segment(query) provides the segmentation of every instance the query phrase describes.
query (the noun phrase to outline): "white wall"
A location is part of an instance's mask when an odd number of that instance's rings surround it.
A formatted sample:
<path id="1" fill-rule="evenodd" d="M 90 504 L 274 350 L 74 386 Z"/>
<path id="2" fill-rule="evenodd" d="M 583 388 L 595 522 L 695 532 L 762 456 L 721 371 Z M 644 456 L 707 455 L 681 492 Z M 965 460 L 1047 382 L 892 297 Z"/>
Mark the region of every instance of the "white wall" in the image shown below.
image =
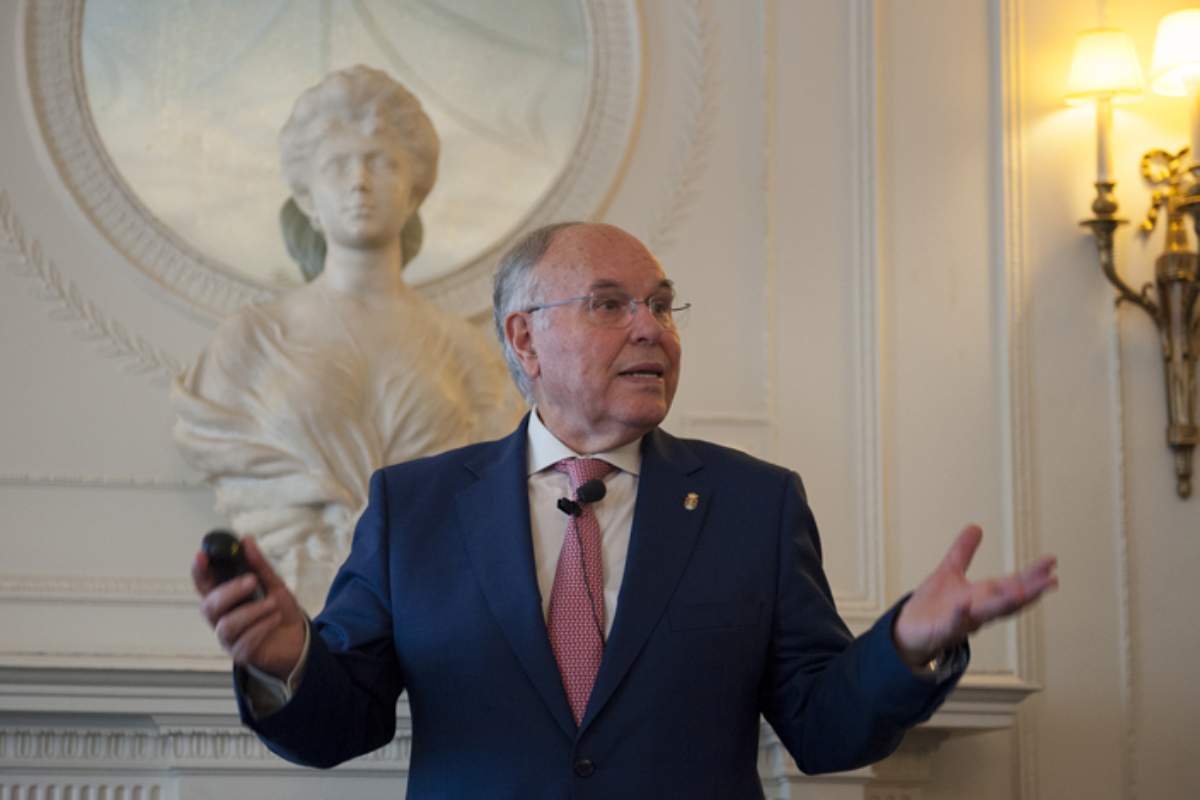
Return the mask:
<path id="1" fill-rule="evenodd" d="M 978 521 L 987 533 L 974 573 L 1001 573 L 1043 551 L 1060 555 L 1063 589 L 1019 625 L 1000 625 L 977 638 L 969 694 L 935 724 L 956 734 L 893 783 L 930 798 L 1176 797 L 1200 786 L 1200 760 L 1190 738 L 1200 701 L 1190 679 L 1200 655 L 1200 629 L 1189 619 L 1200 552 L 1200 499 L 1178 500 L 1164 437 L 1165 407 L 1154 331 L 1137 310 L 1114 311 L 1081 220 L 1091 201 L 1092 121 L 1060 102 L 1074 34 L 1096 23 L 1097 3 L 1083 0 L 763 0 L 753 3 L 675 0 L 642 4 L 643 113 L 627 166 L 604 214 L 651 243 L 696 309 L 686 336 L 684 379 L 668 428 L 731 443 L 801 471 L 822 528 L 830 575 L 847 618 L 860 628 L 930 570 L 962 523 Z M 149 724 L 187 732 L 187 717 L 222 701 L 222 660 L 195 611 L 183 573 L 198 535 L 215 520 L 209 495 L 171 449 L 163 372 L 128 373 L 160 352 L 184 361 L 203 344 L 212 327 L 135 270 L 81 209 L 42 142 L 29 96 L 22 3 L 0 4 L 1 190 L 12 205 L 0 250 L 0 534 L 6 546 L 0 573 L 0 729 L 11 729 L 70 694 L 62 685 L 91 687 L 94 710 L 115 714 L 132 691 Z M 1156 98 L 1117 113 L 1118 195 L 1131 218 L 1145 209 L 1135 165 L 1142 150 L 1185 141 L 1182 103 Z M 1108 21 L 1132 32 L 1148 65 L 1155 21 L 1179 2 L 1111 0 Z M 1131 284 L 1150 278 L 1158 238 L 1143 245 L 1125 230 L 1120 250 Z M 134 669 L 196 677 L 204 691 L 178 708 L 179 679 L 157 694 L 127 687 L 152 682 Z M 1043 686 L 1008 729 L 1007 703 L 1032 684 Z M 0 742 L 0 771 L 36 770 Z M 155 349 L 121 347 L 115 324 Z M 54 666 L 108 670 L 61 673 Z"/>
<path id="2" fill-rule="evenodd" d="M 1027 466 L 1028 542 L 1061 558 L 1062 590 L 1048 601 L 1014 657 L 1045 690 L 1026 704 L 1017 731 L 951 741 L 940 751 L 935 797 L 1184 797 L 1200 787 L 1200 772 L 1192 732 L 1200 698 L 1192 681 L 1200 638 L 1189 610 L 1198 596 L 1191 576 L 1200 564 L 1200 504 L 1176 497 L 1172 460 L 1165 445 L 1165 408 L 1157 336 L 1147 317 L 1133 309 L 1112 310 L 1112 291 L 1100 274 L 1093 243 L 1076 222 L 1089 214 L 1095 168 L 1093 122 L 1089 109 L 1068 109 L 1061 101 L 1075 34 L 1099 24 L 1097 5 L 1109 24 L 1133 33 L 1146 69 L 1159 17 L 1188 3 L 1170 2 L 881 3 L 897 17 L 888 42 L 934 81 L 924 86 L 894 81 L 898 127 L 926 114 L 924 142 L 896 143 L 894 167 L 909 159 L 920 171 L 951 172 L 942 183 L 941 204 L 923 195 L 904 218 L 929 236 L 930 272 L 964 258 L 937 245 L 944 223 L 986 213 L 994 274 L 1014 277 L 1019 284 L 1004 347 L 1023 359 L 1012 378 L 1025 369 Z M 1149 201 L 1136 170 L 1140 154 L 1153 146 L 1176 149 L 1186 143 L 1186 110 L 1179 100 L 1153 97 L 1116 112 L 1117 191 L 1123 214 L 1138 222 Z M 1162 233 L 1141 244 L 1128 228 L 1119 234 L 1122 270 L 1133 286 L 1151 280 Z M 978 172 L 955 170 L 953 154 L 973 150 L 989 179 L 979 184 Z M 1019 401 L 1006 409 L 1021 436 Z M 952 93 L 955 104 L 928 99 L 929 93 Z"/>

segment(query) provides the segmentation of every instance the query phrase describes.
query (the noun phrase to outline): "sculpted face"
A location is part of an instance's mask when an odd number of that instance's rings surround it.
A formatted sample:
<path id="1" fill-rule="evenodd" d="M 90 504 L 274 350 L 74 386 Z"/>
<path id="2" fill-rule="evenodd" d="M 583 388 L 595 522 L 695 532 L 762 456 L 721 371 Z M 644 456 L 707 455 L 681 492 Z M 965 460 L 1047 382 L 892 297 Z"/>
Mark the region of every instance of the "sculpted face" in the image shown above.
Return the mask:
<path id="1" fill-rule="evenodd" d="M 533 383 L 535 398 L 544 423 L 564 442 L 580 452 L 596 452 L 632 441 L 659 425 L 668 412 L 678 384 L 681 350 L 678 331 L 664 328 L 640 303 L 630 324 L 623 328 L 599 327 L 590 320 L 584 303 L 572 303 L 523 315 L 525 323 L 514 326 L 527 333 L 527 342 L 514 340 L 514 347 Z M 560 230 L 536 268 L 537 302 L 546 303 L 609 289 L 620 290 L 639 300 L 664 291 L 671 286 L 657 260 L 638 240 L 617 228 L 605 225 L 582 225 Z"/>
<path id="2" fill-rule="evenodd" d="M 296 201 L 321 229 L 330 245 L 353 249 L 376 249 L 398 240 L 405 223 L 417 206 L 412 193 L 412 173 L 408 154 L 387 134 L 365 134 L 350 127 L 338 126 L 323 138 L 312 157 L 308 197 L 297 196 Z"/>

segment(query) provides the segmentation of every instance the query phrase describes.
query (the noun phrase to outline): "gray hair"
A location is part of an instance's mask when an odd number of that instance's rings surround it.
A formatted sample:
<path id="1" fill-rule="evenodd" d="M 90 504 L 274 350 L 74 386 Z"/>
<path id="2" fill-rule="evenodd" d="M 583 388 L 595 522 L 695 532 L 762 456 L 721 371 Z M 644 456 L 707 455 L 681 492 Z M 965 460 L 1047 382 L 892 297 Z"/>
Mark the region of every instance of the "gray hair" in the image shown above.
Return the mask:
<path id="1" fill-rule="evenodd" d="M 537 288 L 534 269 L 547 252 L 555 235 L 563 229 L 583 224 L 577 220 L 546 225 L 524 235 L 501 258 L 494 278 L 493 311 L 495 330 L 501 344 L 508 369 L 519 391 L 531 405 L 534 401 L 532 394 L 532 384 L 505 335 L 504 320 L 511 313 L 522 310 L 534 304 Z"/>

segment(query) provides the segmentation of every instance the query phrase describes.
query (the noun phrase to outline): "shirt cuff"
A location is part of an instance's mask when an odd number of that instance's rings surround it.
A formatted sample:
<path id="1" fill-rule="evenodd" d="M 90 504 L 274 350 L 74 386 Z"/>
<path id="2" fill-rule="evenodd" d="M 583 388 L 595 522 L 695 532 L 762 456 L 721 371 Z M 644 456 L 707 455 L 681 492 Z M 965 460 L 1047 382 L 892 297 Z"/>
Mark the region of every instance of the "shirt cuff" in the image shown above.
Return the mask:
<path id="1" fill-rule="evenodd" d="M 305 618 L 305 637 L 301 655 L 286 681 L 248 664 L 244 666 L 242 689 L 250 711 L 255 720 L 272 714 L 284 707 L 291 699 L 301 682 L 309 653 L 311 625 Z"/>

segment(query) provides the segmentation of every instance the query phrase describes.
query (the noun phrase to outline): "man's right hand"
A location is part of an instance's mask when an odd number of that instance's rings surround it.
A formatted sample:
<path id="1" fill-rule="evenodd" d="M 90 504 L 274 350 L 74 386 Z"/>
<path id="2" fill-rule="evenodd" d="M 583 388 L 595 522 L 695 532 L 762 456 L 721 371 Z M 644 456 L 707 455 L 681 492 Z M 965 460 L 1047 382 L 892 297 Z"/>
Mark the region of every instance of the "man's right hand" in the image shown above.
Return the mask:
<path id="1" fill-rule="evenodd" d="M 265 559 L 253 538 L 247 537 L 242 540 L 247 563 L 252 572 L 219 585 L 215 584 L 205 555 L 199 551 L 193 561 L 191 570 L 194 583 L 201 600 L 200 611 L 216 632 L 218 640 L 237 665 L 249 665 L 286 681 L 302 655 L 306 633 L 306 620 L 294 596 Z M 260 584 L 265 595 L 262 599 L 241 603 L 252 596 Z"/>

